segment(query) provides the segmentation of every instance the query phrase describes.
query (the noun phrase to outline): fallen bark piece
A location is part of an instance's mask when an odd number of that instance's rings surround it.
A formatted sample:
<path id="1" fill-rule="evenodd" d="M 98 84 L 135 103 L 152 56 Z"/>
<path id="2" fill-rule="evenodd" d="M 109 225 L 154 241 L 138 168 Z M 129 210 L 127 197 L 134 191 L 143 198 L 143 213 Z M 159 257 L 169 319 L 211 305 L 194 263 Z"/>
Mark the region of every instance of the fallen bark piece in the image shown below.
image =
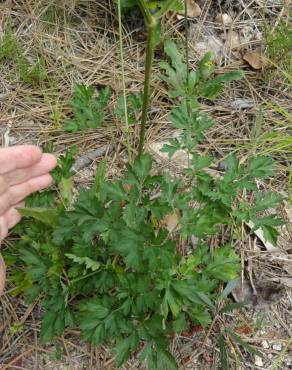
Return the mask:
<path id="1" fill-rule="evenodd" d="M 236 302 L 245 302 L 247 307 L 252 307 L 262 309 L 264 308 L 267 309 L 272 305 L 278 303 L 285 293 L 285 289 L 283 284 L 276 283 L 272 281 L 261 281 L 255 280 L 253 281 L 254 289 L 248 280 L 244 279 L 232 292 L 232 294 Z"/>
<path id="2" fill-rule="evenodd" d="M 86 153 L 77 159 L 71 169 L 74 173 L 75 173 L 86 167 L 91 164 L 94 160 L 103 155 L 107 152 L 112 150 L 114 146 L 110 145 L 104 145 L 97 149 Z"/>

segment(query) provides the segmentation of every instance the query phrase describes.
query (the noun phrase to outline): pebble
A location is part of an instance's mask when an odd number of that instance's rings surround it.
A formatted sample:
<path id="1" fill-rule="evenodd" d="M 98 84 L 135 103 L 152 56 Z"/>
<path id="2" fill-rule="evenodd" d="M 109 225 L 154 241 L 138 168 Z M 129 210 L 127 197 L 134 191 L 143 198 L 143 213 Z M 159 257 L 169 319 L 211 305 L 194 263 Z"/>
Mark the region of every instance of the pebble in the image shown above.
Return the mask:
<path id="1" fill-rule="evenodd" d="M 212 50 L 212 56 L 215 61 L 220 64 L 221 56 L 222 58 L 222 53 L 223 45 L 221 40 L 215 36 L 211 35 L 212 36 L 206 37 L 205 36 L 203 40 L 196 43 L 195 48 L 201 58 L 204 54 L 209 51 Z"/>
<path id="2" fill-rule="evenodd" d="M 264 363 L 263 365 L 263 361 L 261 357 L 257 355 L 255 355 L 255 365 L 259 367 L 263 367 Z"/>
<path id="3" fill-rule="evenodd" d="M 222 14 L 218 14 L 215 19 L 215 21 L 224 25 L 228 25 L 232 23 L 233 21 L 231 16 L 230 18 L 230 15 L 226 13 Z"/>
<path id="4" fill-rule="evenodd" d="M 269 344 L 268 341 L 264 340 L 262 343 L 262 347 L 265 349 L 268 349 L 269 348 Z"/>
<path id="5" fill-rule="evenodd" d="M 221 37 L 223 41 L 224 39 L 226 43 L 230 49 L 238 48 L 241 44 L 240 36 L 239 36 L 238 32 L 231 30 L 226 34 L 223 34 L 222 32 Z"/>
<path id="6" fill-rule="evenodd" d="M 235 98 L 230 104 L 231 107 L 235 109 L 242 109 L 254 107 L 255 103 L 254 103 L 253 99 L 247 98 Z"/>
<path id="7" fill-rule="evenodd" d="M 279 342 L 278 344 L 275 344 L 271 347 L 275 350 L 280 351 L 282 350 L 282 346 Z"/>
<path id="8" fill-rule="evenodd" d="M 291 358 L 286 358 L 285 361 L 286 365 L 291 366 L 292 365 L 292 361 Z"/>

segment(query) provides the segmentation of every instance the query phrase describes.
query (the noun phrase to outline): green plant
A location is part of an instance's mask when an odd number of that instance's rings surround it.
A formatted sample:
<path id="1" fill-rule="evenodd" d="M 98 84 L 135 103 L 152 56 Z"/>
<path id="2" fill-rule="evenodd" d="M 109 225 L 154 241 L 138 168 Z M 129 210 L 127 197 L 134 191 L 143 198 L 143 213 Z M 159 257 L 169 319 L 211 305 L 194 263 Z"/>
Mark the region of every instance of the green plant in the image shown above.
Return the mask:
<path id="1" fill-rule="evenodd" d="M 30 65 L 29 63 L 24 57 L 20 55 L 17 59 L 16 61 L 16 65 L 20 76 L 20 78 L 23 82 L 33 84 L 39 84 L 44 81 L 46 81 L 48 77 L 47 75 L 45 62 L 43 58 L 41 57 L 34 63 L 36 64 Z"/>
<path id="2" fill-rule="evenodd" d="M 115 112 L 116 116 L 123 121 L 125 121 L 125 114 L 127 114 L 127 118 L 128 122 L 129 125 L 133 125 L 137 123 L 138 121 L 138 117 L 142 107 L 143 101 L 143 96 L 140 92 L 140 94 L 129 93 L 126 98 L 127 106 L 127 112 L 125 112 L 125 103 L 124 98 L 122 95 L 118 97 L 118 107 Z"/>
<path id="3" fill-rule="evenodd" d="M 11 60 L 16 59 L 21 52 L 21 48 L 15 35 L 14 34 L 12 27 L 12 20 L 8 19 L 7 27 L 0 43 L 0 61 L 7 59 Z"/>
<path id="4" fill-rule="evenodd" d="M 77 147 L 70 147 L 65 153 L 60 155 L 58 159 L 58 164 L 56 168 L 52 171 L 52 175 L 54 182 L 55 188 L 51 187 L 50 188 L 37 193 L 33 194 L 26 199 L 25 203 L 27 208 L 41 208 L 52 207 L 56 205 L 56 188 L 58 189 L 60 198 L 65 205 L 67 205 L 71 202 L 72 198 L 73 183 L 72 178 L 74 174 L 72 171 L 72 168 L 75 162 L 75 158 L 78 151 Z M 44 152 L 53 153 L 53 146 L 50 145 L 43 148 Z M 18 229 L 18 234 L 20 231 Z"/>
<path id="5" fill-rule="evenodd" d="M 42 21 L 47 23 L 45 25 L 47 29 L 49 28 L 51 24 L 56 24 L 61 23 L 68 18 L 70 18 L 68 14 L 68 13 L 65 12 L 64 5 L 62 8 L 62 4 L 59 3 L 54 1 L 50 4 L 47 7 L 42 13 L 41 18 Z"/>
<path id="6" fill-rule="evenodd" d="M 277 25 L 271 29 L 271 27 L 267 27 L 266 33 L 267 55 L 271 62 L 277 66 L 278 66 L 288 73 L 292 74 L 292 58 L 291 54 L 292 44 L 292 30 L 291 21 L 290 21 L 292 13 L 290 12 L 287 16 L 287 21 L 280 19 Z"/>
<path id="7" fill-rule="evenodd" d="M 226 159 L 227 170 L 218 178 L 213 178 L 207 170 L 214 158 L 199 153 L 197 146 L 204 138 L 205 131 L 215 123 L 201 111 L 198 97 L 215 98 L 222 90 L 224 83 L 238 79 L 242 75 L 239 71 L 214 77 L 214 69 L 208 53 L 198 64 L 197 71 L 190 71 L 188 64 L 184 62 L 179 50 L 170 40 L 165 43 L 165 50 L 171 61 L 160 66 L 166 71 L 162 78 L 167 84 L 173 98 L 179 97 L 177 106 L 172 109 L 170 120 L 175 128 L 181 129 L 181 135 L 163 148 L 172 156 L 178 149 L 186 151 L 189 160 L 183 179 L 165 174 L 154 174 L 152 156 L 143 153 L 144 139 L 150 95 L 150 81 L 157 22 L 175 1 L 157 2 L 154 10 L 144 1 L 139 1 L 149 29 L 139 152 L 133 163 L 129 163 L 125 175 L 119 180 L 107 181 L 105 162 L 100 163 L 92 190 L 82 190 L 74 204 L 61 202 L 56 209 L 32 208 L 21 209 L 22 214 L 36 219 L 19 242 L 17 248 L 26 270 L 26 302 L 33 302 L 38 296 L 44 311 L 40 336 L 45 343 L 62 333 L 69 326 L 79 326 L 84 340 L 95 345 L 106 343 L 115 347 L 117 366 L 122 365 L 136 349 L 140 352 L 140 361 L 147 360 L 149 370 L 177 369 L 177 365 L 168 348 L 171 336 L 187 328 L 192 322 L 207 326 L 216 310 L 216 300 L 224 298 L 218 289 L 226 282 L 225 297 L 229 294 L 240 269 L 239 259 L 231 244 L 234 230 L 252 219 L 256 228 L 262 226 L 266 239 L 274 241 L 277 235 L 275 227 L 282 222 L 276 215 L 266 216 L 261 212 L 278 205 L 280 197 L 271 193 L 264 195 L 257 190 L 256 180 L 272 176 L 273 164 L 272 159 L 256 156 L 243 165 L 233 154 Z M 225 242 L 221 242 L 213 249 L 209 248 L 211 236 L 220 236 L 223 229 Z M 63 166 L 70 180 L 70 157 Z M 176 225 L 170 228 L 166 221 L 170 215 L 176 220 Z M 198 239 L 195 247 L 190 243 L 194 235 Z M 188 253 L 182 253 L 180 247 L 182 242 Z M 243 200 L 243 190 L 248 201 Z"/>
<path id="8" fill-rule="evenodd" d="M 14 62 L 17 72 L 21 80 L 26 83 L 35 84 L 33 83 L 39 84 L 47 79 L 47 75 L 45 67 L 45 62 L 43 58 L 39 58 L 36 63 L 31 65 L 27 60 L 24 55 L 22 48 L 15 35 L 13 31 L 11 18 L 10 20 L 9 18 L 6 30 L 2 39 L 0 43 L 0 61 L 8 60 Z"/>
<path id="9" fill-rule="evenodd" d="M 73 132 L 79 131 L 91 128 L 92 129 L 99 127 L 104 123 L 105 113 L 105 109 L 109 100 L 111 95 L 111 91 L 108 87 L 100 89 L 98 97 L 94 97 L 95 90 L 93 86 L 86 87 L 84 84 L 79 84 L 75 86 L 75 92 L 73 98 L 70 103 L 73 113 L 73 118 L 66 123 L 64 127 L 66 131 Z"/>
<path id="10" fill-rule="evenodd" d="M 79 324 L 85 340 L 97 345 L 105 342 L 116 344 L 117 362 L 120 366 L 142 342 L 141 360 L 147 358 L 149 369 L 176 368 L 175 362 L 167 350 L 169 334 L 183 330 L 190 322 L 208 325 L 218 295 L 217 290 L 220 284 L 235 278 L 239 269 L 238 258 L 230 245 L 220 245 L 211 253 L 208 247 L 208 236 L 219 233 L 221 227 L 234 227 L 241 224 L 243 219 L 249 220 L 249 215 L 245 215 L 245 205 L 238 196 L 243 189 L 256 190 L 254 177 L 261 178 L 271 175 L 272 164 L 270 160 L 259 157 L 251 159 L 245 167 L 232 155 L 227 161 L 228 169 L 221 179 L 213 179 L 205 170 L 212 159 L 194 152 L 195 143 L 202 138 L 202 127 L 210 125 L 210 119 L 205 117 L 196 105 L 188 116 L 181 103 L 180 107 L 173 109 L 174 124 L 179 123 L 183 133 L 179 141 L 179 146 L 190 150 L 191 157 L 186 182 L 163 175 L 151 176 L 152 158 L 148 155 L 141 155 L 128 169 L 123 179 L 116 181 L 104 181 L 105 170 L 103 165 L 98 172 L 93 190 L 81 192 L 71 211 L 59 210 L 39 210 L 37 216 L 34 209 L 23 212 L 37 219 L 26 238 L 19 243 L 20 256 L 27 266 L 27 277 L 32 283 L 26 294 L 29 302 L 42 292 L 45 312 L 40 336 L 45 341 L 50 341 L 56 335 L 61 334 L 67 325 Z M 187 242 L 194 235 L 199 239 L 197 249 L 191 249 L 187 256 L 179 255 L 175 242 L 181 238 Z M 278 197 L 267 195 L 262 201 L 258 195 L 252 208 L 253 214 L 276 204 Z M 166 214 L 177 214 L 178 232 L 169 232 L 163 224 Z M 257 217 L 257 226 L 263 219 Z"/>
<path id="11" fill-rule="evenodd" d="M 124 0 L 120 1 L 116 0 L 115 1 L 118 5 L 118 7 L 120 3 L 120 5 L 122 10 L 126 10 L 137 7 L 138 5 L 137 6 L 137 1 L 135 0 Z"/>

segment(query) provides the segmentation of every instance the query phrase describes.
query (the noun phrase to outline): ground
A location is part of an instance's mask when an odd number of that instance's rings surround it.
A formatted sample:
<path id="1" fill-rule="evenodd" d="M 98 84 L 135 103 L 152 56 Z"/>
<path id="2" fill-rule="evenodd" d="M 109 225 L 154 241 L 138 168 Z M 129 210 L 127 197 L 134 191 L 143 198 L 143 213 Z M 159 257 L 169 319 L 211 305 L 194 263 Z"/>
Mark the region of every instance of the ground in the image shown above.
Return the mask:
<path id="1" fill-rule="evenodd" d="M 245 70 L 245 79 L 226 88 L 223 94 L 212 103 L 202 102 L 204 110 L 219 123 L 207 133 L 207 141 L 201 147 L 202 152 L 213 152 L 220 160 L 231 152 L 237 152 L 243 162 L 249 153 L 270 155 L 277 160 L 277 171 L 274 179 L 259 185 L 263 188 L 280 192 L 285 200 L 279 212 L 288 223 L 281 228 L 281 235 L 276 249 L 264 242 L 260 235 L 252 236 L 245 227 L 235 246 L 241 255 L 244 276 L 250 283 L 257 298 L 254 306 L 227 314 L 222 318 L 217 316 L 209 329 L 196 328 L 173 338 L 171 349 L 183 369 L 219 369 L 219 349 L 217 341 L 220 325 L 228 326 L 246 342 L 261 350 L 264 355 L 263 359 L 251 354 L 243 346 L 230 347 L 234 354 L 230 367 L 236 369 L 292 369 L 292 267 L 291 252 L 292 230 L 292 209 L 290 196 L 292 147 L 291 130 L 291 62 L 286 63 L 282 45 L 273 55 L 267 41 L 275 33 L 280 22 L 288 23 L 290 1 L 268 0 L 213 1 L 196 1 L 200 9 L 195 17 L 190 17 L 190 64 L 194 67 L 204 52 L 210 49 L 215 53 L 216 73 L 238 69 Z M 23 82 L 14 60 L 0 59 L 0 137 L 4 146 L 26 143 L 34 143 L 43 147 L 53 142 L 56 155 L 73 145 L 78 146 L 80 158 L 92 150 L 103 148 L 91 162 L 77 172 L 74 178 L 76 188 L 90 185 L 99 160 L 106 156 L 109 170 L 107 176 L 112 178 L 120 175 L 126 159 L 125 132 L 119 121 L 109 112 L 105 127 L 74 134 L 64 132 L 63 125 L 71 111 L 69 104 L 75 84 L 81 82 L 98 86 L 110 86 L 114 93 L 110 107 L 115 110 L 117 97 L 121 92 L 121 69 L 117 15 L 114 3 L 108 0 L 100 1 L 67 0 L 61 3 L 53 0 L 7 0 L 0 3 L 0 40 L 10 20 L 25 59 L 33 65 L 39 57 L 44 61 L 46 77 L 43 81 Z M 14 285 L 9 284 L 6 292 L 0 299 L 0 369 L 114 369 L 114 358 L 108 348 L 93 348 L 82 343 L 78 332 L 70 331 L 49 346 L 41 346 L 38 338 L 40 311 L 37 303 L 27 306 L 21 296 L 13 296 Z M 152 81 L 153 97 L 146 139 L 146 149 L 155 153 L 158 167 L 181 172 L 181 161 L 168 161 L 155 150 L 160 143 L 173 135 L 167 116 L 171 102 L 167 98 L 164 84 L 157 78 L 159 66 L 155 63 L 155 73 Z M 127 88 L 135 93 L 141 91 L 143 84 L 146 30 L 139 16 L 127 15 L 124 20 L 125 75 Z M 183 19 L 170 13 L 165 25 L 167 34 L 182 43 L 184 32 Z M 122 369 L 144 369 L 135 357 Z M 7 249 L 15 241 L 12 233 L 1 247 Z M 138 136 L 138 127 L 133 125 L 132 134 L 134 144 Z M 157 61 L 164 56 L 160 46 L 155 56 Z"/>

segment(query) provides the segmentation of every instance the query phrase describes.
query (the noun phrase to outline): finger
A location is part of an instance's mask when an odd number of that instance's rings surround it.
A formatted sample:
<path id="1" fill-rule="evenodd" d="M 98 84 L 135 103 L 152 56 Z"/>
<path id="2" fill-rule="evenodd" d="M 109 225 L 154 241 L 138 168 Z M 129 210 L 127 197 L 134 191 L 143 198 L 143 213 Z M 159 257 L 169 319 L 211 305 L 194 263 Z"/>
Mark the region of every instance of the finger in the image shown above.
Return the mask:
<path id="1" fill-rule="evenodd" d="M 17 169 L 30 167 L 36 163 L 41 159 L 42 153 L 41 149 L 35 146 L 31 145 L 21 145 L 7 148 L 0 148 L 0 175 Z"/>
<path id="2" fill-rule="evenodd" d="M 6 216 L 5 218 L 3 214 L 1 217 L 0 215 L 0 241 L 4 239 L 7 236 L 8 232 L 8 228 Z"/>
<path id="3" fill-rule="evenodd" d="M 28 168 L 22 169 L 18 169 L 10 172 L 5 175 L 5 180 L 10 186 L 22 183 L 27 181 L 32 178 L 41 176 L 48 173 L 56 167 L 57 161 L 54 155 L 50 154 L 43 154 L 41 159 L 34 165 Z"/>
<path id="4" fill-rule="evenodd" d="M 24 183 L 10 187 L 8 191 L 0 196 L 0 214 L 4 214 L 8 210 L 15 204 L 19 203 L 24 199 L 31 194 L 35 192 L 46 188 L 52 183 L 52 179 L 51 175 L 47 174 L 45 175 L 33 178 Z"/>
<path id="5" fill-rule="evenodd" d="M 0 253 L 0 297 L 2 293 L 3 293 L 5 284 L 6 273 L 6 269 L 4 261 L 1 255 Z"/>
<path id="6" fill-rule="evenodd" d="M 1 175 L 0 173 L 0 194 L 2 194 L 6 192 L 7 192 L 9 187 L 4 175 Z"/>
<path id="7" fill-rule="evenodd" d="M 20 202 L 8 210 L 4 215 L 0 216 L 0 241 L 4 239 L 7 235 L 8 234 L 8 230 L 14 226 L 20 221 L 22 216 L 20 214 L 17 210 L 16 207 L 23 207 L 25 204 L 25 202 Z"/>
<path id="8" fill-rule="evenodd" d="M 25 206 L 25 202 L 21 202 L 8 210 L 4 216 L 6 218 L 6 222 L 8 229 L 10 229 L 14 227 L 20 221 L 22 217 L 20 213 L 18 212 L 17 208 L 20 208 Z"/>

